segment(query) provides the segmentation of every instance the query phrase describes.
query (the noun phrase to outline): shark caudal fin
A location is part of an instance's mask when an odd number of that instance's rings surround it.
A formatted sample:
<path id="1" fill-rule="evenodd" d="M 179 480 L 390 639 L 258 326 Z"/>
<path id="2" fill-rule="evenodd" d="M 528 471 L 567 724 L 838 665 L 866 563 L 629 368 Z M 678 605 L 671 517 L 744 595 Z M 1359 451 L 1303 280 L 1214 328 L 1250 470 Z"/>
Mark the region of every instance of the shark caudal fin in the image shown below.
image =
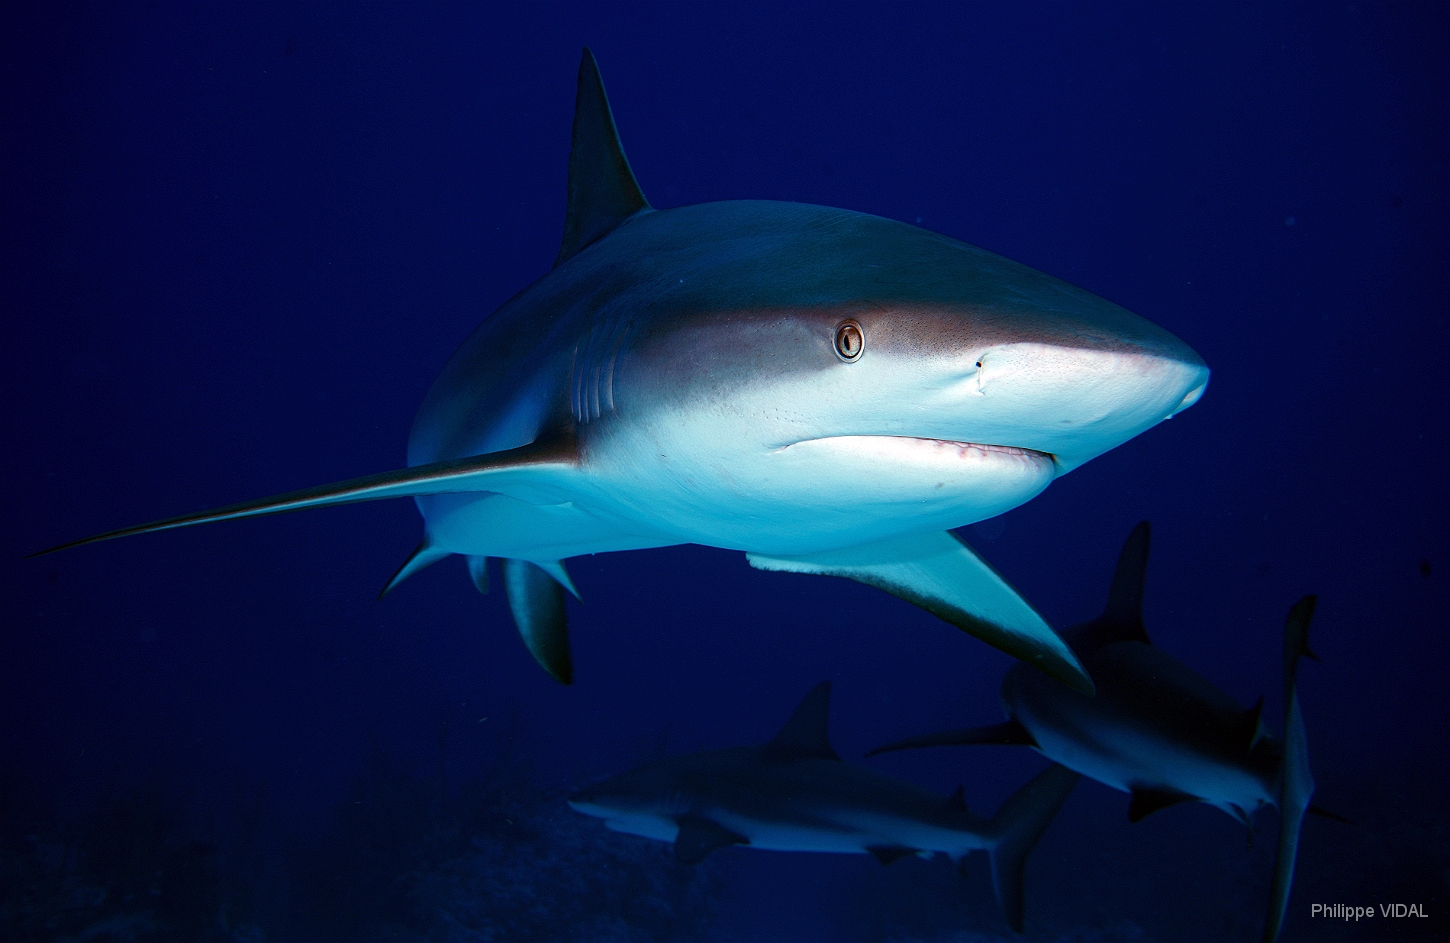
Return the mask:
<path id="1" fill-rule="evenodd" d="M 518 448 L 380 473 L 116 530 L 59 545 L 28 555 L 32 557 L 110 539 L 213 522 L 282 513 L 318 507 L 420 495 L 490 491 L 544 501 L 559 501 L 555 488 L 577 472 L 579 461 L 576 441 L 566 432 Z M 419 549 L 389 584 L 389 588 L 424 564 Z"/>
<path id="2" fill-rule="evenodd" d="M 746 556 L 756 569 L 845 577 L 882 589 L 912 603 L 984 641 L 1064 682 L 1075 690 L 1091 695 L 1094 685 L 1070 648 L 1032 607 L 999 573 L 951 532 L 930 532 L 906 535 L 867 545 L 810 555 L 781 557 L 751 553 Z"/>
<path id="3" fill-rule="evenodd" d="M 1022 933 L 1024 925 L 1024 876 L 1027 857 L 1077 783 L 1079 774 L 1055 763 L 1010 797 L 988 823 L 988 830 L 996 842 L 989 852 L 992 868 L 994 889 L 1005 919 L 1015 932 Z"/>
<path id="4" fill-rule="evenodd" d="M 940 746 L 977 745 L 1012 745 L 1037 746 L 1036 742 L 1029 732 L 1015 720 L 1009 720 L 999 724 L 970 728 L 952 730 L 900 740 L 871 750 L 865 756 L 871 756 L 894 751 Z"/>
<path id="5" fill-rule="evenodd" d="M 1317 598 L 1310 594 L 1299 600 L 1291 610 L 1286 621 L 1284 653 L 1284 681 L 1286 713 L 1283 758 L 1280 779 L 1279 807 L 1281 819 L 1269 909 L 1262 939 L 1266 943 L 1274 943 L 1278 938 L 1285 915 L 1292 884 L 1303 817 L 1309 809 L 1315 785 L 1309 766 L 1306 735 L 1296 689 L 1297 666 L 1301 657 L 1318 658 L 1308 647 L 1308 633 Z"/>
<path id="6" fill-rule="evenodd" d="M 583 49 L 579 71 L 568 178 L 568 199 L 565 232 L 555 263 L 557 267 L 637 213 L 652 208 L 642 193 L 623 150 L 595 58 L 587 47 Z"/>

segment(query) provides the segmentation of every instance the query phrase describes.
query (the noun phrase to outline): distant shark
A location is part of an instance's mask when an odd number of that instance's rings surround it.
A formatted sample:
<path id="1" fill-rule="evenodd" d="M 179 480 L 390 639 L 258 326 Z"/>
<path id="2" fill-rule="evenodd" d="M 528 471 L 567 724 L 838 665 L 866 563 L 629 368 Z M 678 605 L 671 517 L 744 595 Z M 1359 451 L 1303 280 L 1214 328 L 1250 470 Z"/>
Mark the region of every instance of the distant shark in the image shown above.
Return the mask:
<path id="1" fill-rule="evenodd" d="M 900 596 L 1083 691 L 1092 687 L 1075 656 L 1028 603 L 950 530 L 999 514 L 1036 496 L 1050 481 L 1195 403 L 1210 375 L 1195 352 L 1168 332 L 1079 288 L 962 242 L 902 223 L 851 211 L 788 202 L 723 202 L 656 211 L 646 201 L 625 158 L 594 58 L 586 48 L 579 71 L 564 239 L 552 270 L 487 318 L 450 360 L 420 407 L 408 445 L 408 467 L 100 534 L 51 549 L 208 522 L 385 498 L 413 497 L 424 519 L 424 539 L 383 591 L 449 554 L 463 555 L 480 591 L 488 587 L 488 557 L 501 557 L 506 596 L 529 650 L 557 680 L 572 679 L 563 592 L 575 592 L 562 561 L 575 555 L 693 543 L 744 551 L 757 568 L 850 577 Z"/>
<path id="2" fill-rule="evenodd" d="M 982 819 L 968 811 L 960 788 L 948 799 L 875 771 L 843 762 L 828 742 L 829 681 L 811 690 L 782 730 L 765 745 L 707 750 L 645 765 L 578 792 L 568 802 L 577 811 L 600 818 L 613 830 L 673 843 L 676 859 L 694 865 L 719 848 L 737 845 L 772 850 L 871 854 L 885 865 L 910 855 L 946 854 L 963 866 L 968 853 L 982 849 L 989 853 L 995 892 L 1007 922 L 1020 934 L 1024 915 L 1023 876 L 1027 857 L 1080 777 L 1062 766 L 1051 766 L 1008 799 L 994 816 Z"/>
<path id="3" fill-rule="evenodd" d="M 1264 806 L 1278 806 L 1282 818 L 1265 941 L 1277 940 L 1291 885 L 1304 812 L 1339 817 L 1309 805 L 1315 787 L 1308 763 L 1306 738 L 1296 690 L 1297 663 L 1302 656 L 1316 658 L 1308 647 L 1308 632 L 1316 597 L 1306 595 L 1290 610 L 1285 629 L 1284 674 L 1286 729 L 1282 742 L 1269 734 L 1260 719 L 1263 700 L 1247 710 L 1172 656 L 1151 644 L 1142 620 L 1141 605 L 1150 541 L 1150 525 L 1143 521 L 1132 531 L 1120 555 L 1106 608 L 1099 618 L 1063 633 L 1096 685 L 1096 696 L 1086 696 L 1040 673 L 1012 668 L 1003 681 L 1001 698 L 1009 719 L 1005 723 L 922 736 L 882 746 L 867 755 L 918 747 L 981 744 L 1029 745 L 1051 760 L 1131 795 L 1129 820 L 1135 822 L 1157 810 L 1183 802 L 1203 802 L 1218 807 L 1252 829 L 1252 814 Z"/>

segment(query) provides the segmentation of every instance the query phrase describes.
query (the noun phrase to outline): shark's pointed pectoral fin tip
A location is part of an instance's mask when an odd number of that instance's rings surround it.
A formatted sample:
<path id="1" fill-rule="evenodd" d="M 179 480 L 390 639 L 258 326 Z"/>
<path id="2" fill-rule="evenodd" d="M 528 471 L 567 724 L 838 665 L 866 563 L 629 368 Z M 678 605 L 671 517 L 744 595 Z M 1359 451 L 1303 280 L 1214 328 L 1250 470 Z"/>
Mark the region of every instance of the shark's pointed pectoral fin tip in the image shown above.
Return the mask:
<path id="1" fill-rule="evenodd" d="M 951 532 L 934 531 L 904 535 L 861 546 L 798 556 L 775 556 L 747 552 L 748 563 L 758 569 L 849 578 L 894 594 L 1062 681 L 1077 692 L 1093 695 L 1094 685 L 1073 652 L 1036 611 L 991 566 Z"/>

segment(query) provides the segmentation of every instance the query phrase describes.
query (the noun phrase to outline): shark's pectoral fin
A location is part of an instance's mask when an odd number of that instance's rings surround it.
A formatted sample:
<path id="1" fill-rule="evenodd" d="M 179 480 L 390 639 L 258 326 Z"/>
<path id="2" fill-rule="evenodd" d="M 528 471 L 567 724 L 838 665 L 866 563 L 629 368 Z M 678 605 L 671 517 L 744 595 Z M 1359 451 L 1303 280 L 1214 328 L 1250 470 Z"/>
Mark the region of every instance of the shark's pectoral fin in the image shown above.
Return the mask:
<path id="1" fill-rule="evenodd" d="M 937 746 L 976 745 L 1014 745 L 1037 746 L 1036 742 L 1030 733 L 1016 720 L 1009 720 L 999 724 L 953 730 L 910 738 L 888 744 L 869 751 L 866 756 L 872 756 L 887 752 Z"/>
<path id="2" fill-rule="evenodd" d="M 995 843 L 989 851 L 992 866 L 994 888 L 1004 916 L 1013 930 L 1019 933 L 1023 932 L 1025 904 L 1023 883 L 1027 857 L 1077 783 L 1080 775 L 1055 763 L 1011 796 L 987 824 Z"/>
<path id="3" fill-rule="evenodd" d="M 902 858 L 921 853 L 919 849 L 899 846 L 867 846 L 866 849 L 882 866 L 889 865 Z"/>
<path id="4" fill-rule="evenodd" d="M 442 550 L 431 545 L 426 535 L 423 540 L 413 552 L 397 570 L 379 594 L 380 601 L 404 580 L 434 563 L 450 555 L 449 551 Z"/>
<path id="5" fill-rule="evenodd" d="M 679 829 L 674 846 L 674 856 L 682 863 L 693 865 L 703 860 L 713 851 L 733 845 L 749 845 L 748 839 L 703 816 L 688 812 L 677 820 Z"/>
<path id="6" fill-rule="evenodd" d="M 469 555 L 468 560 L 468 570 L 471 581 L 480 594 L 488 595 L 490 587 L 488 568 L 488 557 Z"/>
<path id="7" fill-rule="evenodd" d="M 533 499 L 555 501 L 579 467 L 578 445 L 569 431 L 564 430 L 518 448 L 376 474 L 116 530 L 52 547 L 29 555 L 35 556 L 114 538 L 205 523 L 288 512 L 317 507 L 420 495 L 492 491 Z"/>
<path id="8" fill-rule="evenodd" d="M 502 563 L 506 596 L 521 636 L 531 654 L 550 675 L 563 684 L 572 684 L 572 667 L 563 587 L 542 567 L 525 560 L 504 559 Z"/>
<path id="9" fill-rule="evenodd" d="M 1198 798 L 1178 791 L 1145 787 L 1136 787 L 1132 790 L 1128 816 L 1130 823 L 1136 823 L 1151 814 L 1162 809 L 1185 802 L 1199 801 Z"/>
<path id="10" fill-rule="evenodd" d="M 1033 608 L 991 566 L 949 531 L 904 535 L 873 544 L 803 556 L 781 557 L 748 553 L 750 563 L 758 569 L 846 577 L 897 595 L 992 645 L 1052 675 L 1079 692 L 1092 694 L 1094 685 L 1070 649 Z"/>
<path id="11" fill-rule="evenodd" d="M 1307 754 L 1307 738 L 1297 693 L 1297 668 L 1300 657 L 1317 658 L 1308 646 L 1308 633 L 1317 598 L 1311 594 L 1299 600 L 1288 615 L 1285 628 L 1284 675 L 1286 710 L 1284 745 L 1280 781 L 1279 811 L 1281 816 L 1269 911 L 1263 935 L 1263 943 L 1275 943 L 1281 929 L 1291 888 L 1303 818 L 1310 805 L 1315 786 Z"/>

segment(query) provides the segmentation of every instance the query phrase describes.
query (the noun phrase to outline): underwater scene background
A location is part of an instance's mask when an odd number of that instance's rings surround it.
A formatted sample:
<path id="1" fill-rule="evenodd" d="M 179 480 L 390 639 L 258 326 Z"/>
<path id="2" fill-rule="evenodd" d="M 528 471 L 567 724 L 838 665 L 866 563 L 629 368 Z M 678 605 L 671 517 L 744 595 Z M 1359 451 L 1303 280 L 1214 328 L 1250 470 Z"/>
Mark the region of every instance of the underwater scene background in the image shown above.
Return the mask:
<path id="1" fill-rule="evenodd" d="M 948 862 L 725 849 L 691 869 L 655 841 L 611 832 L 563 803 L 572 788 L 655 757 L 768 740 L 811 686 L 832 680 L 831 739 L 846 760 L 911 733 L 996 722 L 1008 657 L 896 598 L 852 582 L 752 571 L 743 554 L 690 546 L 571 559 L 575 684 L 564 688 L 540 671 L 518 640 L 501 593 L 479 596 L 456 560 L 426 570 L 379 603 L 377 593 L 420 535 L 410 501 L 382 502 L 145 536 L 25 561 L 23 554 L 104 529 L 400 466 L 413 412 L 450 353 L 487 314 L 549 269 L 561 236 L 577 62 L 586 43 L 597 55 L 625 147 L 644 192 L 658 208 L 743 197 L 820 203 L 917 223 L 1059 276 L 1146 317 L 1193 345 L 1214 372 L 1201 403 L 1068 475 L 1023 507 L 960 532 L 1059 629 L 1098 615 L 1121 541 L 1139 519 L 1154 524 L 1144 619 L 1154 641 L 1281 729 L 1282 619 L 1300 595 L 1319 593 L 1313 647 L 1298 682 L 1320 803 L 1353 822 L 1306 821 L 1285 940 L 1446 939 L 1450 901 L 1446 356 L 1450 348 L 1450 133 L 1446 4 L 414 5 L 9 3 L 0 10 L 3 239 L 4 565 L 0 583 L 0 938 L 20 940 L 364 940 L 623 939 L 984 941 L 1010 938 L 982 866 L 961 878 Z M 1266 907 L 1277 814 L 1261 812 L 1255 839 L 1217 809 L 1187 803 L 1129 825 L 1126 795 L 1085 780 L 1063 807 L 1028 863 L 1026 940 L 1256 940 Z M 1030 750 L 978 747 L 890 754 L 864 763 L 989 811 L 1046 763 Z M 1427 917 L 1347 920 L 1311 915 L 1311 905 L 1417 905 Z"/>

